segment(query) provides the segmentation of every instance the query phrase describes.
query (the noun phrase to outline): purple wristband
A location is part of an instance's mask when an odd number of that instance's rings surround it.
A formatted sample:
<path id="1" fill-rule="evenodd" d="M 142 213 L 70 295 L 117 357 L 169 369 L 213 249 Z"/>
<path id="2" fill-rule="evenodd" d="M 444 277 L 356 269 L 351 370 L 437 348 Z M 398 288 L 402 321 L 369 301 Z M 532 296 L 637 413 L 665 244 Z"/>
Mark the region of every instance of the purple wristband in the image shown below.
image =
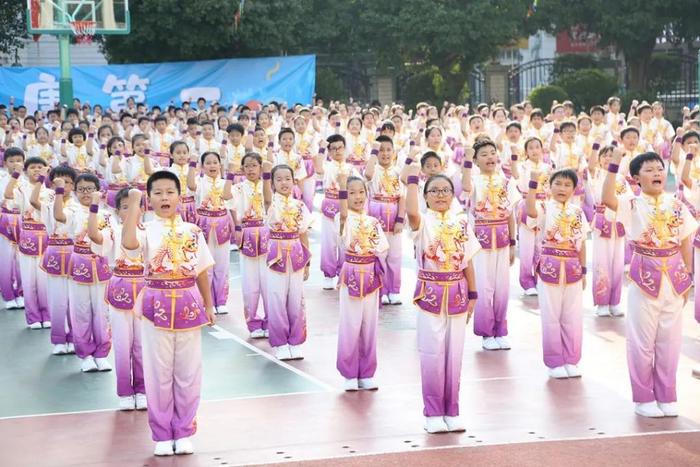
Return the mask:
<path id="1" fill-rule="evenodd" d="M 613 146 L 617 147 L 618 145 L 618 144 L 617 140 L 613 140 L 612 143 Z"/>
<path id="2" fill-rule="evenodd" d="M 538 183 L 538 182 L 534 180 L 530 180 L 528 183 L 528 188 L 531 189 L 537 189 L 539 184 Z"/>
<path id="3" fill-rule="evenodd" d="M 234 173 L 229 172 L 229 173 L 226 174 L 226 180 L 229 181 L 233 181 L 235 177 Z"/>
<path id="4" fill-rule="evenodd" d="M 20 172 L 16 171 L 12 173 L 12 178 L 16 180 L 19 179 L 20 175 L 21 175 Z"/>
<path id="5" fill-rule="evenodd" d="M 619 169 L 619 165 L 618 164 L 610 163 L 608 166 L 607 171 L 611 173 L 618 173 Z"/>
<path id="6" fill-rule="evenodd" d="M 678 143 L 682 143 L 682 137 L 679 136 L 675 138 L 675 142 Z"/>
<path id="7" fill-rule="evenodd" d="M 94 138 L 94 133 L 88 133 L 88 138 Z"/>
<path id="8" fill-rule="evenodd" d="M 147 148 L 144 150 L 144 154 L 147 156 L 150 155 L 151 150 Z"/>
<path id="9" fill-rule="evenodd" d="M 592 150 L 596 151 L 599 150 L 600 146 L 600 144 L 596 142 L 597 143 L 593 143 L 592 148 Z"/>
<path id="10" fill-rule="evenodd" d="M 411 165 L 413 162 L 414 161 L 410 158 L 406 158 L 404 162 L 404 165 Z"/>
<path id="11" fill-rule="evenodd" d="M 38 178 L 38 182 L 43 184 L 45 182 L 46 178 L 46 176 L 44 175 L 40 175 Z"/>
<path id="12" fill-rule="evenodd" d="M 419 177 L 414 175 L 410 176 L 408 176 L 407 181 L 407 185 L 416 184 L 416 186 L 419 182 Z"/>
<path id="13" fill-rule="evenodd" d="M 581 269 L 583 275 L 586 275 L 587 273 L 587 269 L 584 265 Z"/>
<path id="14" fill-rule="evenodd" d="M 476 291 L 468 291 L 468 300 L 474 300 L 478 299 L 478 292 Z"/>
<path id="15" fill-rule="evenodd" d="M 560 132 L 560 129 L 559 128 L 556 128 L 552 131 L 556 134 Z"/>
<path id="16" fill-rule="evenodd" d="M 222 145 L 226 145 L 227 144 L 227 140 L 225 139 L 223 139 L 221 143 Z"/>
<path id="17" fill-rule="evenodd" d="M 347 190 L 340 190 L 338 193 L 338 199 L 343 200 L 347 200 L 348 198 L 348 194 Z"/>
<path id="18" fill-rule="evenodd" d="M 518 161 L 519 157 L 517 154 L 511 154 L 511 161 Z"/>
<path id="19" fill-rule="evenodd" d="M 463 163 L 463 167 L 466 169 L 471 169 L 473 166 L 473 162 L 469 160 L 465 160 Z"/>
<path id="20" fill-rule="evenodd" d="M 395 223 L 404 223 L 404 218 L 399 216 L 398 215 L 395 219 Z"/>
<path id="21" fill-rule="evenodd" d="M 100 150 L 102 150 L 106 149 L 106 145 L 104 144 L 100 144 Z"/>
<path id="22" fill-rule="evenodd" d="M 514 239 L 510 239 L 510 246 L 516 246 L 516 240 Z"/>
<path id="23" fill-rule="evenodd" d="M 380 152 L 376 149 L 372 149 L 371 151 L 371 155 L 376 155 L 374 156 L 378 155 L 378 152 Z"/>
<path id="24" fill-rule="evenodd" d="M 322 147 L 320 148 L 319 149 L 319 154 L 325 154 L 326 148 Z"/>
<path id="25" fill-rule="evenodd" d="M 23 140 L 26 140 L 27 139 L 27 135 L 25 134 L 23 134 L 22 137 Z"/>
<path id="26" fill-rule="evenodd" d="M 63 195 L 65 192 L 65 188 L 63 187 L 57 187 L 55 190 L 55 194 L 59 195 Z"/>
<path id="27" fill-rule="evenodd" d="M 95 204 L 91 204 L 89 209 L 90 213 L 95 213 L 96 215 L 99 211 L 99 205 Z"/>
<path id="28" fill-rule="evenodd" d="M 66 139 L 64 138 L 61 139 L 61 144 L 65 144 L 66 143 Z"/>
<path id="29" fill-rule="evenodd" d="M 194 161 L 190 161 L 188 164 L 190 168 L 195 168 L 197 167 L 197 163 Z"/>
<path id="30" fill-rule="evenodd" d="M 271 180 L 271 173 L 269 172 L 264 172 L 262 175 L 262 179 L 265 180 Z"/>
<path id="31" fill-rule="evenodd" d="M 685 157 L 686 160 L 689 161 L 693 160 L 694 159 L 694 155 L 691 153 L 687 153 Z"/>
<path id="32" fill-rule="evenodd" d="M 412 140 L 410 142 L 410 146 L 414 146 L 416 145 L 416 141 Z"/>
<path id="33" fill-rule="evenodd" d="M 241 232 L 242 230 L 242 226 L 240 225 L 236 225 L 234 229 L 235 229 L 236 232 Z"/>

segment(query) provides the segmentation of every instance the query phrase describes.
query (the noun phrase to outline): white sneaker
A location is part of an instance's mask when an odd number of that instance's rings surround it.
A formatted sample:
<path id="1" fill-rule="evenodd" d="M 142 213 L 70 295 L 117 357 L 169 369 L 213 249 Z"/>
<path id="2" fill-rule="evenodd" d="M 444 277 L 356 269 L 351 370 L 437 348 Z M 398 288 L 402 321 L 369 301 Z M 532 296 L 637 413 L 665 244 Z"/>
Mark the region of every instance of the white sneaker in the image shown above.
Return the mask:
<path id="1" fill-rule="evenodd" d="M 502 336 L 500 337 L 495 337 L 495 340 L 501 350 L 509 350 L 511 349 L 511 345 L 507 337 L 506 336 Z"/>
<path id="2" fill-rule="evenodd" d="M 645 403 L 637 403 L 635 409 L 635 413 L 641 416 L 652 418 L 661 418 L 665 416 L 664 412 L 660 409 L 656 402 L 647 402 Z"/>
<path id="3" fill-rule="evenodd" d="M 292 358 L 290 350 L 288 345 L 283 345 L 275 348 L 275 357 L 279 360 L 289 360 Z"/>
<path id="4" fill-rule="evenodd" d="M 611 316 L 610 309 L 607 305 L 600 305 L 596 307 L 596 316 L 601 317 L 609 317 Z"/>
<path id="5" fill-rule="evenodd" d="M 20 309 L 25 308 L 25 302 L 24 297 L 20 296 L 15 299 L 16 305 L 17 308 Z"/>
<path id="6" fill-rule="evenodd" d="M 170 456 L 174 455 L 173 443 L 172 439 L 168 441 L 158 441 L 155 446 L 154 453 L 155 456 Z"/>
<path id="7" fill-rule="evenodd" d="M 215 308 L 215 314 L 220 315 L 224 314 L 228 314 L 228 310 L 226 306 L 224 305 L 223 305 Z"/>
<path id="8" fill-rule="evenodd" d="M 696 378 L 700 379 L 700 367 L 699 367 L 692 369 L 692 376 Z"/>
<path id="9" fill-rule="evenodd" d="M 563 366 L 558 366 L 560 367 L 550 368 L 549 371 L 549 375 L 551 378 L 558 379 L 565 379 L 569 377 L 565 367 Z"/>
<path id="10" fill-rule="evenodd" d="M 361 378 L 358 382 L 358 386 L 360 389 L 367 390 L 376 390 L 378 389 L 378 385 L 375 379 L 373 378 Z"/>
<path id="11" fill-rule="evenodd" d="M 119 400 L 119 410 L 126 411 L 130 411 L 135 409 L 135 400 L 134 396 L 126 396 L 124 397 L 120 397 Z"/>
<path id="12" fill-rule="evenodd" d="M 147 400 L 146 395 L 141 393 L 137 393 L 135 396 L 135 404 L 136 410 L 146 410 L 147 408 Z"/>
<path id="13" fill-rule="evenodd" d="M 359 388 L 358 378 L 353 378 L 351 379 L 346 379 L 344 385 L 344 390 L 347 391 L 357 391 Z"/>
<path id="14" fill-rule="evenodd" d="M 98 370 L 98 371 L 102 372 L 111 371 L 112 367 L 107 358 L 95 358 L 95 363 Z"/>
<path id="15" fill-rule="evenodd" d="M 388 295 L 382 295 L 381 300 L 381 304 L 384 305 L 390 305 L 391 303 L 390 299 L 389 299 Z"/>
<path id="16" fill-rule="evenodd" d="M 302 346 L 300 345 L 289 345 L 289 350 L 291 357 L 291 359 L 295 360 L 299 360 L 303 359 Z"/>
<path id="17" fill-rule="evenodd" d="M 230 251 L 238 251 L 239 249 L 239 245 L 234 242 L 230 244 Z"/>
<path id="18" fill-rule="evenodd" d="M 433 416 L 431 417 L 425 417 L 424 430 L 429 433 L 443 433 L 449 431 L 448 427 L 443 417 L 439 416 Z"/>
<path id="19" fill-rule="evenodd" d="M 43 329 L 50 329 L 51 327 L 51 322 L 49 321 L 45 321 L 41 323 Z"/>
<path id="20" fill-rule="evenodd" d="M 529 288 L 524 291 L 524 295 L 527 296 L 537 296 L 538 294 L 538 292 L 536 288 Z"/>
<path id="21" fill-rule="evenodd" d="M 389 297 L 390 304 L 395 305 L 401 305 L 402 303 L 401 297 L 400 294 L 389 294 L 388 299 Z"/>
<path id="22" fill-rule="evenodd" d="M 52 355 L 64 355 L 67 353 L 66 344 L 55 344 L 52 351 Z"/>
<path id="23" fill-rule="evenodd" d="M 659 408 L 663 413 L 665 417 L 677 417 L 679 414 L 676 402 L 663 403 L 659 402 L 658 405 Z"/>
<path id="24" fill-rule="evenodd" d="M 449 432 L 462 432 L 466 431 L 466 426 L 462 421 L 461 417 L 457 416 L 445 416 L 443 418 Z"/>
<path id="25" fill-rule="evenodd" d="M 331 290 L 335 289 L 335 278 L 333 277 L 324 277 L 323 282 L 323 289 L 326 290 Z"/>
<path id="26" fill-rule="evenodd" d="M 582 376 L 580 369 L 575 365 L 570 364 L 566 364 L 564 367 L 569 378 L 577 378 Z"/>
<path id="27" fill-rule="evenodd" d="M 5 308 L 6 310 L 17 309 L 18 307 L 16 300 L 11 300 L 7 302 L 5 302 Z"/>
<path id="28" fill-rule="evenodd" d="M 621 317 L 625 315 L 625 314 L 624 310 L 618 305 L 614 305 L 616 306 L 610 306 L 610 311 L 612 316 L 617 317 Z"/>
<path id="29" fill-rule="evenodd" d="M 30 324 L 28 327 L 32 330 L 37 330 L 42 329 L 42 325 L 41 322 L 37 322 Z"/>
<path id="30" fill-rule="evenodd" d="M 175 454 L 179 455 L 192 454 L 194 453 L 194 448 L 192 443 L 189 437 L 181 438 L 182 439 L 175 440 Z"/>
<path id="31" fill-rule="evenodd" d="M 265 330 L 261 329 L 256 329 L 250 333 L 250 338 L 254 339 L 258 339 L 266 337 L 265 334 Z"/>
<path id="32" fill-rule="evenodd" d="M 81 371 L 85 373 L 98 371 L 98 368 L 96 364 L 95 359 L 91 356 L 89 356 L 82 359 L 81 367 Z"/>
<path id="33" fill-rule="evenodd" d="M 74 343 L 67 343 L 66 346 L 66 354 L 75 354 L 75 348 Z"/>
<path id="34" fill-rule="evenodd" d="M 494 337 L 484 337 L 482 341 L 482 347 L 486 350 L 500 350 L 500 346 Z"/>

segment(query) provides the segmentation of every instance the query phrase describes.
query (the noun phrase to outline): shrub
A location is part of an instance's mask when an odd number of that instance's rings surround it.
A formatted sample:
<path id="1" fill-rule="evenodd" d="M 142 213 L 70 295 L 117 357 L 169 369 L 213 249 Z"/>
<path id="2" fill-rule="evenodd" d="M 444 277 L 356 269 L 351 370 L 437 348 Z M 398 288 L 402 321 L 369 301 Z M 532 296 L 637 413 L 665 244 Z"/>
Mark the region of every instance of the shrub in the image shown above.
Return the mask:
<path id="1" fill-rule="evenodd" d="M 315 92 L 317 96 L 325 99 L 326 101 L 331 100 L 346 100 L 348 96 L 342 81 L 336 73 L 330 69 L 326 68 L 317 68 L 316 75 L 316 81 Z"/>
<path id="2" fill-rule="evenodd" d="M 556 81 L 564 75 L 573 72 L 583 69 L 599 68 L 599 62 L 597 58 L 591 54 L 562 54 L 555 58 L 552 70 L 552 81 Z"/>
<path id="3" fill-rule="evenodd" d="M 589 68 L 567 73 L 559 78 L 556 84 L 563 88 L 578 109 L 587 111 L 594 105 L 601 104 L 605 102 L 607 98 L 616 93 L 618 89 L 618 84 L 614 76 L 597 69 L 593 69 Z"/>
<path id="4" fill-rule="evenodd" d="M 560 103 L 570 98 L 564 89 L 555 85 L 542 85 L 533 89 L 528 98 L 534 107 L 541 108 L 545 114 L 549 113 L 551 109 L 554 99 Z"/>

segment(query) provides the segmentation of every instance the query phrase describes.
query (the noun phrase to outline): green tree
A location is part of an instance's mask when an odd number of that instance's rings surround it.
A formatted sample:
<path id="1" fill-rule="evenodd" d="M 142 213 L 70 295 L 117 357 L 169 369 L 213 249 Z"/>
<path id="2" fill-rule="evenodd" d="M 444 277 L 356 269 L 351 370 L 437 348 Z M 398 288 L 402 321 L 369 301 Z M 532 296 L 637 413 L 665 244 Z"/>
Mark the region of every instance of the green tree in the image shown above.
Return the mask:
<path id="1" fill-rule="evenodd" d="M 643 2 L 636 0 L 540 0 L 536 11 L 527 21 L 528 30 L 544 29 L 553 32 L 567 30 L 573 26 L 582 26 L 589 32 L 599 34 L 601 46 L 613 46 L 623 55 L 629 71 L 629 87 L 634 90 L 643 90 L 647 87 L 652 53 L 658 37 L 665 37 L 674 43 L 689 42 L 698 37 L 700 26 L 700 11 L 696 0 L 647 0 Z"/>
<path id="2" fill-rule="evenodd" d="M 26 2 L 15 0 L 0 0 L 0 54 L 7 55 L 11 57 L 15 56 L 19 50 L 23 47 L 23 40 L 28 37 L 26 27 L 26 14 L 25 10 Z"/>

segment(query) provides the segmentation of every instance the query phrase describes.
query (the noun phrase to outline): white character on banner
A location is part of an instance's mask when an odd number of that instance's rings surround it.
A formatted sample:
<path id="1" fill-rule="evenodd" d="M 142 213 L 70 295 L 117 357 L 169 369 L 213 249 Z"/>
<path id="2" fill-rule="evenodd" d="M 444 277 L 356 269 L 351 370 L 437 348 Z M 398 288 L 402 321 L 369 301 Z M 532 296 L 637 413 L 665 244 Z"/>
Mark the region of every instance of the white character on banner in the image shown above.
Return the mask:
<path id="1" fill-rule="evenodd" d="M 47 111 L 55 107 L 55 103 L 59 101 L 59 83 L 53 75 L 45 73 L 39 73 L 38 82 L 28 84 L 25 88 L 24 100 L 24 104 L 27 108 L 28 114 L 33 114 L 36 110 Z"/>
<path id="2" fill-rule="evenodd" d="M 126 102 L 129 98 L 133 98 L 137 102 L 143 102 L 147 99 L 145 95 L 150 81 L 148 78 L 142 78 L 136 74 L 132 74 L 126 79 L 120 79 L 113 74 L 109 74 L 106 79 L 102 87 L 103 92 L 109 94 L 111 98 L 110 107 L 113 111 L 119 111 L 126 108 Z"/>

